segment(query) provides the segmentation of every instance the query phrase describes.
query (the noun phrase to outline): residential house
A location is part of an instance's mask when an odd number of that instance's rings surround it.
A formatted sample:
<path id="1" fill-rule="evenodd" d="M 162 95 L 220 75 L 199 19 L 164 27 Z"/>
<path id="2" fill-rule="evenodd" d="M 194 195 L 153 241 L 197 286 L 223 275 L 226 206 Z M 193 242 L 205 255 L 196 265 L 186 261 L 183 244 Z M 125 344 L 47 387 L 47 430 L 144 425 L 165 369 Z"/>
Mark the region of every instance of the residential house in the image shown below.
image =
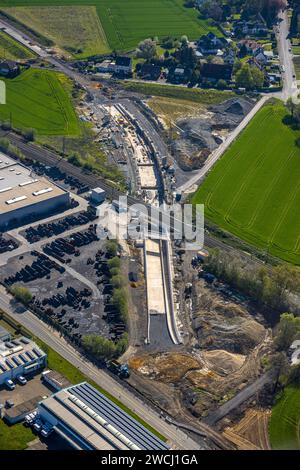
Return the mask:
<path id="1" fill-rule="evenodd" d="M 130 57 L 124 56 L 120 56 L 116 58 L 114 70 L 115 74 L 119 75 L 130 76 L 132 75 L 132 60 Z"/>
<path id="2" fill-rule="evenodd" d="M 252 57 L 248 59 L 247 63 L 251 66 L 256 66 L 260 71 L 264 71 L 264 65 L 260 63 L 260 62 L 256 60 L 256 57 Z"/>
<path id="3" fill-rule="evenodd" d="M 179 84 L 186 83 L 190 80 L 191 71 L 190 71 L 179 65 L 176 67 L 171 69 L 170 67 L 168 75 L 168 81 L 172 83 Z"/>
<path id="4" fill-rule="evenodd" d="M 229 49 L 225 51 L 222 57 L 224 61 L 225 64 L 234 65 L 236 57 L 236 54 L 234 50 L 233 49 Z"/>
<path id="5" fill-rule="evenodd" d="M 263 52 L 263 49 L 260 44 L 255 41 L 255 40 L 248 39 L 244 39 L 240 41 L 239 40 L 238 47 L 240 52 L 240 56 L 250 55 L 254 56 L 260 52 Z"/>
<path id="6" fill-rule="evenodd" d="M 216 82 L 220 80 L 230 81 L 232 76 L 233 70 L 233 66 L 228 64 L 227 64 L 204 63 L 201 68 L 201 78 L 206 79 L 210 80 L 208 81 Z"/>
<path id="7" fill-rule="evenodd" d="M 110 60 L 107 59 L 100 63 L 97 63 L 95 66 L 96 71 L 100 73 L 113 73 L 115 69 L 115 63 Z"/>
<path id="8" fill-rule="evenodd" d="M 4 60 L 6 61 L 0 61 L 0 76 L 2 76 L 10 78 L 16 77 L 20 72 L 20 68 L 18 64 L 16 62 L 8 60 Z"/>
<path id="9" fill-rule="evenodd" d="M 143 63 L 137 71 L 138 75 L 141 79 L 148 80 L 157 81 L 161 74 L 161 67 L 153 64 L 149 64 Z"/>
<path id="10" fill-rule="evenodd" d="M 227 45 L 228 47 L 228 42 L 225 38 L 221 37 L 217 37 L 214 33 L 210 32 L 208 34 L 201 37 L 197 43 L 197 47 L 200 52 L 204 55 L 216 55 L 221 53 L 222 49 L 224 49 Z"/>
<path id="11" fill-rule="evenodd" d="M 234 24 L 234 32 L 235 36 L 239 37 L 242 36 L 246 36 L 263 37 L 267 35 L 269 31 L 266 25 L 263 21 L 259 20 L 255 21 L 240 21 Z"/>
<path id="12" fill-rule="evenodd" d="M 264 53 L 264 51 L 258 50 L 254 55 L 254 57 L 257 62 L 263 66 L 266 66 L 268 62 L 268 60 Z"/>

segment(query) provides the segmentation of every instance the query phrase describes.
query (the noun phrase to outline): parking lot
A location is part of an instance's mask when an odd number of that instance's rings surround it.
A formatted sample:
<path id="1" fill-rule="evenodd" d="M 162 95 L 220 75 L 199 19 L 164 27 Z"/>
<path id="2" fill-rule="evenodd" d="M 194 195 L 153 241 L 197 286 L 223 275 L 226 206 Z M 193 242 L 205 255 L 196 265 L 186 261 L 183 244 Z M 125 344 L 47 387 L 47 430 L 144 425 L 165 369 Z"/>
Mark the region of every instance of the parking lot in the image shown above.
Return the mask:
<path id="1" fill-rule="evenodd" d="M 6 386 L 4 385 L 0 387 L 0 403 L 5 404 L 6 400 L 11 400 L 14 402 L 14 406 L 17 406 L 21 404 L 38 396 L 46 397 L 54 392 L 41 382 L 41 373 L 38 374 L 31 378 L 28 376 L 26 376 L 27 381 L 27 385 L 20 385 L 15 381 L 15 390 L 8 390 Z"/>

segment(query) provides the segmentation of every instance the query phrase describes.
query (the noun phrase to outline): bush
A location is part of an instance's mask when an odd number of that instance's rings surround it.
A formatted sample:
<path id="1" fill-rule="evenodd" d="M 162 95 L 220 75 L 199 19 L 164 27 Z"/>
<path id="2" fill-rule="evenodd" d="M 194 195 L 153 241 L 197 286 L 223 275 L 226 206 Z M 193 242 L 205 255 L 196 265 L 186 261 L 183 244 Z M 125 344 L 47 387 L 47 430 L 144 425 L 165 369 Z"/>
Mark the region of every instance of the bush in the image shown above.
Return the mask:
<path id="1" fill-rule="evenodd" d="M 121 265 L 121 262 L 119 257 L 116 256 L 114 257 L 108 261 L 108 265 L 109 269 L 116 268 L 120 269 Z"/>
<path id="2" fill-rule="evenodd" d="M 22 132 L 23 137 L 28 141 L 31 142 L 35 140 L 35 130 L 33 129 L 27 129 Z"/>
<path id="3" fill-rule="evenodd" d="M 87 335 L 83 337 L 82 341 L 82 345 L 85 350 L 99 360 L 103 361 L 107 359 L 111 359 L 116 353 L 116 346 L 114 342 L 101 336 L 94 334 L 90 334 L 92 335 Z"/>
<path id="4" fill-rule="evenodd" d="M 112 284 L 114 288 L 120 288 L 124 286 L 125 285 L 125 281 L 123 276 L 119 274 L 112 276 L 111 281 Z"/>
<path id="5" fill-rule="evenodd" d="M 21 286 L 14 286 L 16 287 L 12 287 L 10 291 L 18 301 L 22 302 L 24 305 L 28 305 L 32 299 L 32 294 L 29 289 L 26 288 Z"/>
<path id="6" fill-rule="evenodd" d="M 109 240 L 108 242 L 107 240 L 105 247 L 106 251 L 110 257 L 115 257 L 117 255 L 118 247 L 118 243 L 114 240 Z"/>
<path id="7" fill-rule="evenodd" d="M 124 288 L 115 288 L 113 294 L 112 298 L 112 302 L 118 313 L 121 319 L 126 323 L 127 320 L 128 310 L 127 294 Z"/>

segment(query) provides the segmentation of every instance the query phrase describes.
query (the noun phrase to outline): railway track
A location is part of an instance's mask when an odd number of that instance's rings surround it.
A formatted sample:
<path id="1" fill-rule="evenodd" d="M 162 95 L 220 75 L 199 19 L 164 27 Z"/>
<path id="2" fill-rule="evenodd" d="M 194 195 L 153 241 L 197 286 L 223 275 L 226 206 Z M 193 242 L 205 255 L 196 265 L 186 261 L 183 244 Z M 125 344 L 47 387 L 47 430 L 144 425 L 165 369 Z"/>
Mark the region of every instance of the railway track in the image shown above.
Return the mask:
<path id="1" fill-rule="evenodd" d="M 22 152 L 24 156 L 30 160 L 35 160 L 46 165 L 56 167 L 67 174 L 77 179 L 91 188 L 98 186 L 100 186 L 106 191 L 108 196 L 112 199 L 116 199 L 122 196 L 126 196 L 126 194 L 114 186 L 113 182 L 109 182 L 100 176 L 92 173 L 89 173 L 70 163 L 55 152 L 32 143 L 25 142 L 23 138 L 20 136 L 11 132 L 6 133 L 2 132 L 1 136 L 6 138 Z M 245 259 L 249 260 L 250 256 L 233 247 L 210 235 L 205 234 L 205 246 L 209 248 L 216 248 L 234 255 L 244 256 Z M 127 199 L 130 206 L 134 204 L 141 204 L 140 200 L 129 195 L 128 194 Z M 265 263 L 257 258 L 251 258 L 252 262 L 260 266 L 265 265 Z M 150 209 L 150 205 L 146 206 Z"/>

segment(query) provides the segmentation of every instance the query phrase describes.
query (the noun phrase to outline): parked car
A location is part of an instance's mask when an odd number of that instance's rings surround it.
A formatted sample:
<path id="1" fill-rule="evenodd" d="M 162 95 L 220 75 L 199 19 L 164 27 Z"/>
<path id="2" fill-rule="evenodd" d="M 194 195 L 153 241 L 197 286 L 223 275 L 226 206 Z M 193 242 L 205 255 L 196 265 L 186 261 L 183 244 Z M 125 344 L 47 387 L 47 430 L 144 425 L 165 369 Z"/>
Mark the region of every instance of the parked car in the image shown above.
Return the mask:
<path id="1" fill-rule="evenodd" d="M 26 378 L 24 376 L 20 375 L 17 377 L 17 380 L 21 385 L 25 385 L 27 382 Z"/>
<path id="2" fill-rule="evenodd" d="M 13 400 L 9 399 L 7 400 L 6 401 L 6 407 L 9 408 L 13 407 L 14 405 L 14 404 Z"/>
<path id="3" fill-rule="evenodd" d="M 45 424 L 42 429 L 41 434 L 42 436 L 46 438 L 53 432 L 53 428 L 50 425 L 46 424 Z"/>
<path id="4" fill-rule="evenodd" d="M 14 390 L 15 389 L 15 385 L 11 379 L 7 379 L 6 381 L 5 379 L 5 384 L 10 390 Z"/>
<path id="5" fill-rule="evenodd" d="M 36 420 L 36 421 L 33 426 L 36 431 L 40 432 L 42 428 L 42 424 L 40 420 Z"/>

